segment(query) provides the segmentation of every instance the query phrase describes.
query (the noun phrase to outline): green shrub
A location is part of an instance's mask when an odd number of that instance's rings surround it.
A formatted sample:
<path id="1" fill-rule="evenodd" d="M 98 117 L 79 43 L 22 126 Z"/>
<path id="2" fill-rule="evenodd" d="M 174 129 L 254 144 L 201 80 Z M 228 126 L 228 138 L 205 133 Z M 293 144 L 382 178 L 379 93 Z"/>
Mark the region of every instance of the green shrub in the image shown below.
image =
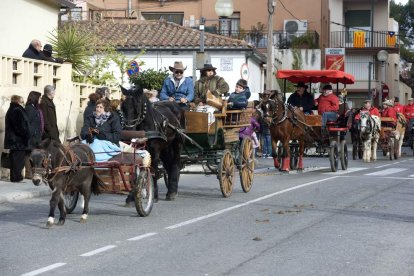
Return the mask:
<path id="1" fill-rule="evenodd" d="M 135 74 L 130 77 L 130 82 L 135 85 L 138 85 L 142 87 L 150 90 L 154 89 L 160 91 L 162 87 L 164 79 L 169 75 L 169 71 L 165 68 L 162 70 L 160 69 L 157 71 L 153 69 L 149 69 Z"/>

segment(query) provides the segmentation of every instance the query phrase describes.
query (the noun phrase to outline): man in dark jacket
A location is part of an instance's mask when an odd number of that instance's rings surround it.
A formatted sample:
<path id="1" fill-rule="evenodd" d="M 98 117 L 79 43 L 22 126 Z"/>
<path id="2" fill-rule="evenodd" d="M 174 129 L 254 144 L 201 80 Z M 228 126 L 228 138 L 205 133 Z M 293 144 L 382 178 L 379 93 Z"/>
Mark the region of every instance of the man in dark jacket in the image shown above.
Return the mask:
<path id="1" fill-rule="evenodd" d="M 287 102 L 291 105 L 298 108 L 308 115 L 312 114 L 312 110 L 314 106 L 314 99 L 312 95 L 308 92 L 306 91 L 307 87 L 303 82 L 299 82 L 296 86 L 298 90 L 289 97 Z"/>
<path id="2" fill-rule="evenodd" d="M 46 85 L 44 89 L 44 94 L 41 99 L 40 108 L 44 117 L 44 127 L 43 140 L 48 138 L 56 141 L 60 143 L 59 134 L 57 123 L 56 108 L 53 99 L 55 95 L 55 88 L 51 85 Z"/>
<path id="3" fill-rule="evenodd" d="M 56 58 L 52 56 L 53 52 L 53 48 L 52 45 L 48 44 L 45 44 L 43 48 L 42 55 L 43 60 L 51 62 L 59 63 L 63 63 L 63 60 L 59 58 Z"/>
<path id="4" fill-rule="evenodd" d="M 4 149 L 10 149 L 10 178 L 11 182 L 19 182 L 23 180 L 22 171 L 24 167 L 26 153 L 29 149 L 29 144 L 30 132 L 27 114 L 23 107 L 24 103 L 23 98 L 17 95 L 12 95 L 10 106 L 5 117 L 5 132 Z"/>
<path id="5" fill-rule="evenodd" d="M 40 41 L 36 39 L 32 40 L 32 41 L 29 46 L 25 51 L 22 56 L 26 58 L 36 59 L 39 60 L 43 60 L 43 55 L 41 54 L 42 46 Z"/>

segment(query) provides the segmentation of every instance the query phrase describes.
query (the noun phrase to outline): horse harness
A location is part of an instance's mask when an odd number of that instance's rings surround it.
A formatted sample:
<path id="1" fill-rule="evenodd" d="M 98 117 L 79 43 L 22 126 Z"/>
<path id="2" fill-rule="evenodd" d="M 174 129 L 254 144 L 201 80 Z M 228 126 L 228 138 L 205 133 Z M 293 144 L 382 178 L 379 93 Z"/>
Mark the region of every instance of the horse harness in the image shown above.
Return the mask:
<path id="1" fill-rule="evenodd" d="M 137 118 L 130 120 L 126 120 L 125 118 L 125 127 L 128 128 L 134 128 L 139 125 L 143 122 L 146 116 L 147 112 L 147 104 L 144 100 L 142 103 L 142 107 L 143 111 Z"/>
<path id="2" fill-rule="evenodd" d="M 71 172 L 75 173 L 83 168 L 89 168 L 93 161 L 90 156 L 86 156 L 89 160 L 87 161 L 88 166 L 82 166 L 82 162 L 78 155 L 68 146 L 63 146 L 64 152 L 60 147 L 59 150 L 63 157 L 60 162 L 59 166 L 52 169 L 51 158 L 50 152 L 47 157 L 43 159 L 42 164 L 42 168 L 32 168 L 34 174 L 38 174 L 42 176 L 43 181 L 47 184 L 53 181 L 57 175 L 61 172 L 65 174 L 71 173 Z M 64 160 L 68 165 L 62 166 Z M 69 155 L 69 158 L 66 156 Z"/>

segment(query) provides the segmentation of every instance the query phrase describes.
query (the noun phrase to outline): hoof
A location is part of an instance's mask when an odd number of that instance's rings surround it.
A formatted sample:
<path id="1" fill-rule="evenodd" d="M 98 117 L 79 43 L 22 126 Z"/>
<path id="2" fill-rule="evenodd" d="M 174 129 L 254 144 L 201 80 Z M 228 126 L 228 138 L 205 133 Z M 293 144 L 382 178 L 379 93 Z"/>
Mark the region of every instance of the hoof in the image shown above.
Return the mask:
<path id="1" fill-rule="evenodd" d="M 65 219 L 59 219 L 58 223 L 57 224 L 57 225 L 62 226 L 64 225 L 65 221 Z"/>
<path id="2" fill-rule="evenodd" d="M 177 195 L 178 194 L 174 192 L 172 193 L 167 193 L 166 197 L 166 201 L 174 201 Z"/>
<path id="3" fill-rule="evenodd" d="M 48 221 L 47 222 L 46 227 L 50 228 L 51 227 L 54 225 L 54 218 L 52 217 L 48 217 Z"/>
<path id="4" fill-rule="evenodd" d="M 88 215 L 89 214 L 82 214 L 80 221 L 80 223 L 86 223 Z"/>
<path id="5" fill-rule="evenodd" d="M 134 205 L 130 202 L 126 202 L 124 206 L 124 207 L 128 208 L 132 208 L 133 206 Z"/>
<path id="6" fill-rule="evenodd" d="M 154 203 L 158 203 L 159 200 L 158 197 L 156 198 L 154 198 Z"/>
<path id="7" fill-rule="evenodd" d="M 80 221 L 80 223 L 86 223 L 87 221 L 87 219 L 81 218 Z"/>
<path id="8" fill-rule="evenodd" d="M 46 224 L 47 229 L 48 228 L 52 228 L 54 224 L 55 223 L 52 223 L 48 221 Z"/>

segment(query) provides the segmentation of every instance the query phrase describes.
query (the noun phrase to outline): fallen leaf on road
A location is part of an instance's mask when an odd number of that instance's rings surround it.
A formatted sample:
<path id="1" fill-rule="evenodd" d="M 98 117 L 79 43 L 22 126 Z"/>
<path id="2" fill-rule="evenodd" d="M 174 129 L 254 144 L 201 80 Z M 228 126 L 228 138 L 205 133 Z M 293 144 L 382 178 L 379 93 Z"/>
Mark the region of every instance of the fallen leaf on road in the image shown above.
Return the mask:
<path id="1" fill-rule="evenodd" d="M 255 241 L 261 241 L 263 240 L 259 237 L 256 237 L 252 239 Z"/>

